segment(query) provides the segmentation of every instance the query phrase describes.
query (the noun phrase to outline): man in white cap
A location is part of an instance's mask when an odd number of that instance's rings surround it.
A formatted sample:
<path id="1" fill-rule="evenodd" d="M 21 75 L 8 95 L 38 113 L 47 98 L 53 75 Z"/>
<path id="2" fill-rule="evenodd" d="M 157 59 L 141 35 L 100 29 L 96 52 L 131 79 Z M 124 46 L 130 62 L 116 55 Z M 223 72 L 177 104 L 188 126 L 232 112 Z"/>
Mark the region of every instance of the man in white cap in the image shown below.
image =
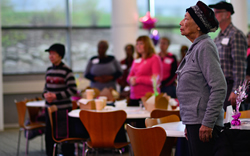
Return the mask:
<path id="1" fill-rule="evenodd" d="M 243 81 L 244 81 L 246 69 L 246 59 L 247 45 L 247 41 L 245 36 L 242 31 L 238 29 L 232 24 L 231 17 L 234 14 L 234 10 L 232 4 L 222 1 L 216 4 L 209 5 L 209 7 L 214 9 L 215 16 L 219 23 L 219 26 L 221 30 L 219 34 L 214 41 L 216 44 L 219 53 L 221 66 L 227 82 L 227 95 L 223 107 L 225 111 L 228 105 L 236 106 L 236 96 L 237 96 L 234 92 Z"/>

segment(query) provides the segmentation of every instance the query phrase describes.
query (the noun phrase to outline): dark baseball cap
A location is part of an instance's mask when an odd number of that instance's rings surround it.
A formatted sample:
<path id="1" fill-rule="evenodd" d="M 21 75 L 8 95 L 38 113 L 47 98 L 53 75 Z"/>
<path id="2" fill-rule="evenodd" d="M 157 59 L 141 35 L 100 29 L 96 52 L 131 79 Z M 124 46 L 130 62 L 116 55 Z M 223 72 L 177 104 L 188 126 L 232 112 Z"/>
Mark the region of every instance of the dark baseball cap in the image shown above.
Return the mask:
<path id="1" fill-rule="evenodd" d="M 232 13 L 231 14 L 231 15 L 234 14 L 234 10 L 232 4 L 230 3 L 226 3 L 228 2 L 221 1 L 221 2 L 214 4 L 209 5 L 210 8 L 220 9 L 224 9 Z"/>
<path id="2" fill-rule="evenodd" d="M 55 51 L 63 58 L 64 58 L 65 52 L 65 46 L 64 45 L 59 43 L 56 43 L 52 45 L 48 48 L 50 49 L 46 49 L 45 52 L 54 51 Z"/>

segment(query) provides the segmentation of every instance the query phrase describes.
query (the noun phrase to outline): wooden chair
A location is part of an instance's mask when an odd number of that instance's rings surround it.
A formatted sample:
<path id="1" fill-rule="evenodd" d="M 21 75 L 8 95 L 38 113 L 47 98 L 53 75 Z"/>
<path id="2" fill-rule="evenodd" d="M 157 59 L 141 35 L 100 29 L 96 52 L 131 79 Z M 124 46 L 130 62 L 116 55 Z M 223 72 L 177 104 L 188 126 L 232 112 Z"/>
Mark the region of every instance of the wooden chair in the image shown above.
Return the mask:
<path id="1" fill-rule="evenodd" d="M 20 138 L 21 132 L 22 130 L 26 130 L 26 156 L 28 153 L 29 141 L 28 137 L 29 135 L 29 131 L 36 129 L 43 129 L 45 128 L 45 124 L 44 123 L 34 122 L 36 121 L 31 121 L 30 124 L 26 125 L 24 124 L 25 120 L 26 111 L 27 107 L 26 106 L 26 102 L 24 101 L 17 101 L 15 100 L 16 105 L 18 114 L 18 119 L 20 130 L 19 128 L 18 144 L 17 151 L 17 155 L 19 155 L 20 142 Z M 41 143 L 42 144 L 43 144 L 42 139 L 43 141 L 43 137 L 40 138 L 42 138 Z M 41 147 L 42 149 L 42 146 Z"/>
<path id="2" fill-rule="evenodd" d="M 72 110 L 77 109 L 78 109 L 78 106 L 76 101 L 72 101 Z"/>
<path id="3" fill-rule="evenodd" d="M 55 141 L 54 146 L 53 152 L 53 156 L 55 156 L 55 150 L 58 144 L 66 142 L 79 143 L 83 143 L 83 144 L 85 143 L 87 139 L 85 138 L 70 138 L 72 137 L 61 139 L 59 140 L 54 137 L 54 128 L 53 117 L 53 113 L 57 111 L 58 109 L 56 105 L 51 105 L 53 106 L 48 107 L 48 111 L 51 127 L 51 131 L 53 140 Z M 84 148 L 82 151 L 82 155 L 84 155 Z"/>
<path id="4" fill-rule="evenodd" d="M 155 109 L 151 112 L 150 117 L 153 118 L 158 118 L 166 116 L 175 114 L 176 115 L 181 119 L 180 116 L 180 112 L 178 111 L 172 111 L 164 109 Z"/>
<path id="5" fill-rule="evenodd" d="M 176 122 L 181 120 L 180 119 L 179 116 L 178 116 L 174 114 L 173 115 L 169 115 L 164 117 L 158 118 L 146 118 L 145 120 L 145 124 L 147 128 L 151 127 L 157 124 L 172 122 Z M 171 155 L 172 151 L 172 149 L 175 145 L 176 147 L 177 139 L 176 137 L 171 137 L 166 140 L 166 144 L 168 145 L 166 148 L 166 153 L 164 154 L 169 155 Z"/>
<path id="6" fill-rule="evenodd" d="M 250 118 L 250 110 L 246 110 L 244 111 L 240 111 L 241 115 L 240 118 Z"/>
<path id="7" fill-rule="evenodd" d="M 81 110 L 80 113 L 80 119 L 88 132 L 90 137 L 90 141 L 87 141 L 87 145 L 89 148 L 96 149 L 118 149 L 121 155 L 122 153 L 121 148 L 126 146 L 130 143 L 126 142 L 122 142 L 116 143 L 114 142 L 117 134 L 120 129 L 123 125 L 126 119 L 126 112 L 122 110 L 103 112 L 97 112 L 89 110 Z M 88 150 L 88 149 L 86 149 L 85 153 L 87 156 Z"/>
<path id="8" fill-rule="evenodd" d="M 127 125 L 127 131 L 135 156 L 156 156 L 165 155 L 165 148 L 163 148 L 167 145 L 165 143 L 167 136 L 167 135 L 164 129 L 160 127 L 142 128 L 136 128 L 128 124 Z"/>
<path id="9" fill-rule="evenodd" d="M 180 119 L 177 115 L 173 114 L 174 115 L 171 115 L 159 118 L 146 118 L 145 120 L 145 124 L 147 128 L 150 127 L 151 127 L 158 124 L 171 122 L 175 122 L 180 121 Z"/>
<path id="10" fill-rule="evenodd" d="M 38 116 L 41 111 L 41 107 L 27 107 L 28 111 L 29 119 L 31 123 L 35 123 L 38 121 L 36 120 Z M 29 99 L 25 98 L 25 101 L 26 103 L 30 101 L 38 101 L 43 99 L 39 97 L 34 98 L 36 99 Z M 45 124 L 45 120 L 44 122 L 40 122 L 43 123 Z"/>

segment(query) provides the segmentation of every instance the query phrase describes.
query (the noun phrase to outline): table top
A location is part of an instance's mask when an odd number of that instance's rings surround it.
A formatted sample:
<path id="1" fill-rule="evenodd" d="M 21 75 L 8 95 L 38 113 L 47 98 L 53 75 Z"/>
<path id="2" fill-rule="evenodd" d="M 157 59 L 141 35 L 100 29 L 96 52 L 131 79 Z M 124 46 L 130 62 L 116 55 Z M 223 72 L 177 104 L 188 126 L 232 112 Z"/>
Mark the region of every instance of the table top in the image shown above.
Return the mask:
<path id="1" fill-rule="evenodd" d="M 38 101 L 30 101 L 26 103 L 26 106 L 31 107 L 45 107 L 46 105 L 45 104 L 45 100 L 40 100 Z"/>
<path id="2" fill-rule="evenodd" d="M 106 106 L 103 110 L 92 110 L 90 111 L 104 112 L 118 110 L 124 110 L 127 114 L 127 119 L 137 119 L 150 117 L 150 112 L 145 110 L 144 108 L 136 107 L 127 107 L 124 109 L 118 109 L 114 107 L 110 106 Z M 76 109 L 71 111 L 67 114 L 71 117 L 79 118 L 79 115 L 80 109 Z"/>
<path id="3" fill-rule="evenodd" d="M 166 132 L 168 137 L 185 137 L 184 131 L 185 129 L 185 125 L 181 123 L 183 122 L 181 121 L 177 122 L 174 122 L 159 124 L 152 127 L 162 127 Z M 246 118 L 240 118 L 241 124 L 240 126 L 231 126 L 231 129 L 250 130 L 250 120 L 249 118 L 245 119 Z"/>
<path id="4" fill-rule="evenodd" d="M 235 129 L 246 130 L 250 130 L 250 118 L 240 118 L 239 120 L 241 121 L 241 125 L 237 126 L 235 126 L 231 125 L 231 129 Z"/>
<path id="5" fill-rule="evenodd" d="M 177 122 L 172 122 L 160 124 L 155 125 L 152 127 L 161 127 L 166 131 L 167 137 L 185 137 L 184 131 L 185 129 L 185 125 L 183 125 L 181 121 Z"/>

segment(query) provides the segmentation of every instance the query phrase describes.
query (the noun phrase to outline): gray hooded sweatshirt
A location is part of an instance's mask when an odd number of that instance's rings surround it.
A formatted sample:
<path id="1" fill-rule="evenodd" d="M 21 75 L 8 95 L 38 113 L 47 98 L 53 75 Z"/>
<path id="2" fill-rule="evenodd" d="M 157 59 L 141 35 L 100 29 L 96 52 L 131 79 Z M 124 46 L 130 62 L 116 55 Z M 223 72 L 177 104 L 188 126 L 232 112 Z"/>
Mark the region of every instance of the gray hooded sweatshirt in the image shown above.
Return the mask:
<path id="1" fill-rule="evenodd" d="M 208 34 L 204 34 L 195 39 L 193 43 L 187 52 L 185 57 L 180 64 L 176 72 L 178 76 L 177 91 L 177 97 L 179 101 L 180 105 L 180 113 L 183 124 L 201 124 L 208 127 L 213 128 L 215 125 L 223 127 L 223 122 L 224 114 L 223 105 L 226 95 L 226 91 L 227 87 L 224 75 L 221 68 L 219 58 L 218 52 L 215 44 Z"/>

